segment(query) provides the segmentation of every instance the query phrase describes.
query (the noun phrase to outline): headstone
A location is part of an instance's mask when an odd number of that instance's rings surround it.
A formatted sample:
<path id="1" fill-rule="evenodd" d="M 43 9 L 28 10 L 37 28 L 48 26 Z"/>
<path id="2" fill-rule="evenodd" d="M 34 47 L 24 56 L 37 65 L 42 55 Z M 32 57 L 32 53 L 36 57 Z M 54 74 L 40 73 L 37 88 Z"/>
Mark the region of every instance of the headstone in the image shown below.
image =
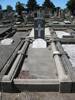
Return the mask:
<path id="1" fill-rule="evenodd" d="M 70 36 L 70 33 L 63 31 L 55 31 L 58 38 L 63 38 L 63 36 Z"/>
<path id="2" fill-rule="evenodd" d="M 37 16 L 34 20 L 34 38 L 37 39 L 39 38 L 44 39 L 45 37 L 45 23 L 44 19 L 43 14 L 42 14 L 39 12 L 37 12 Z"/>
<path id="3" fill-rule="evenodd" d="M 59 22 L 57 21 L 53 21 L 53 24 L 59 24 Z"/>
<path id="4" fill-rule="evenodd" d="M 16 26 L 17 25 L 21 24 L 21 22 L 16 22 Z"/>
<path id="5" fill-rule="evenodd" d="M 45 35 L 45 24 L 44 20 L 43 15 L 39 10 L 37 13 L 37 16 L 34 20 L 34 38 L 35 40 L 32 45 L 32 48 L 46 48 L 46 41 L 44 41 Z"/>
<path id="6" fill-rule="evenodd" d="M 66 24 L 70 24 L 72 23 L 68 20 L 65 20 L 64 23 Z"/>
<path id="7" fill-rule="evenodd" d="M 32 48 L 46 48 L 47 46 L 46 45 L 46 41 L 45 41 L 42 39 L 36 39 L 33 43 Z"/>
<path id="8" fill-rule="evenodd" d="M 1 43 L 0 44 L 3 45 L 10 45 L 15 41 L 11 38 L 9 38 L 1 40 Z"/>
<path id="9" fill-rule="evenodd" d="M 60 18 L 61 16 L 61 10 L 58 6 L 56 13 L 57 11 L 57 17 Z"/>
<path id="10" fill-rule="evenodd" d="M 65 13 L 62 9 L 61 11 L 61 18 L 64 18 L 65 20 Z"/>

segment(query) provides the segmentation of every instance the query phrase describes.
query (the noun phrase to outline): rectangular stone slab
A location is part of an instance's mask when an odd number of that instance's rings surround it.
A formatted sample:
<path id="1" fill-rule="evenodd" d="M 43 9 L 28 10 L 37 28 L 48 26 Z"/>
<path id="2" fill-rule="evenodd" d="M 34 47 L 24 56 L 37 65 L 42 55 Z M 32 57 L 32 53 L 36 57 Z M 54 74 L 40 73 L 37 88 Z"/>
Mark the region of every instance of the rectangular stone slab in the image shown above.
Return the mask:
<path id="1" fill-rule="evenodd" d="M 27 65 L 27 70 L 29 70 L 29 73 L 33 79 L 57 79 L 57 74 L 56 76 L 57 72 L 57 71 L 54 60 L 53 59 L 52 50 L 49 51 L 48 48 L 42 49 L 33 49 L 30 47 L 28 51 L 28 59 L 24 62 L 25 64 L 26 65 L 24 66 L 24 63 L 23 65 L 23 67 L 25 67 L 26 67 Z M 26 70 L 24 69 L 26 68 L 22 68 L 22 69 Z"/>

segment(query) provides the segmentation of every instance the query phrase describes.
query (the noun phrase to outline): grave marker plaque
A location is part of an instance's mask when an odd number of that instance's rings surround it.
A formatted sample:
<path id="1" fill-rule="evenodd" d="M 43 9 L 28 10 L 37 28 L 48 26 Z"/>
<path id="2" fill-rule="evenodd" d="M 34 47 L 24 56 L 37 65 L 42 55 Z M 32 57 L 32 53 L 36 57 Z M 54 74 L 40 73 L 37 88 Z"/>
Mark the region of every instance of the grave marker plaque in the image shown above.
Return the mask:
<path id="1" fill-rule="evenodd" d="M 44 39 L 45 35 L 45 23 L 44 18 L 41 13 L 37 13 L 37 16 L 34 20 L 34 38 L 37 39 L 39 38 Z"/>

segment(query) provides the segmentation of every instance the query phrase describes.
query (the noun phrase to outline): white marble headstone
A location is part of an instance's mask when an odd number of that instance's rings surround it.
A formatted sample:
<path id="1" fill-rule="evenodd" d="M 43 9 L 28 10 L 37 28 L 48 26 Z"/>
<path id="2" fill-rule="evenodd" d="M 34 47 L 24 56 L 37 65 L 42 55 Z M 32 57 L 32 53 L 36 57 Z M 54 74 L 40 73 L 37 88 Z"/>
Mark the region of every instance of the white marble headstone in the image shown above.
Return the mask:
<path id="1" fill-rule="evenodd" d="M 3 45 L 11 45 L 12 44 L 14 40 L 12 38 L 9 38 L 1 40 L 1 43 L 0 44 Z"/>
<path id="2" fill-rule="evenodd" d="M 66 24 L 71 24 L 71 22 L 66 20 L 63 22 Z"/>
<path id="3" fill-rule="evenodd" d="M 70 33 L 63 31 L 55 31 L 58 38 L 63 38 L 63 36 L 70 36 Z"/>
<path id="4" fill-rule="evenodd" d="M 46 48 L 47 46 L 46 41 L 45 41 L 42 39 L 39 38 L 35 40 L 32 45 L 32 48 Z"/>

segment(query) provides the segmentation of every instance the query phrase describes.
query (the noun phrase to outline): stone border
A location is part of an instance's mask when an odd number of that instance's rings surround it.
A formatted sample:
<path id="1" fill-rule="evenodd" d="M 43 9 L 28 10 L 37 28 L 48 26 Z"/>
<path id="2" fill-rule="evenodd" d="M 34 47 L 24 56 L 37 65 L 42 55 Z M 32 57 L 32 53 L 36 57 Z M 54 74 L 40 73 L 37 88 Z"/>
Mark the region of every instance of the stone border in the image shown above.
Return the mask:
<path id="1" fill-rule="evenodd" d="M 17 88 L 21 91 L 27 91 L 25 90 L 32 91 L 45 91 L 58 92 L 59 90 L 59 83 L 58 79 L 14 79 L 14 83 Z"/>
<path id="2" fill-rule="evenodd" d="M 56 24 L 58 25 L 54 24 L 56 25 L 53 24 L 52 25 L 48 25 L 48 27 L 57 28 L 75 28 L 75 24 L 68 24 L 66 25 L 67 24 L 62 25 L 58 24 L 60 25 Z"/>
<path id="3" fill-rule="evenodd" d="M 3 79 L 2 77 L 2 82 L 12 82 L 13 79 L 16 73 L 21 62 L 24 55 L 29 44 L 29 40 L 27 40 L 22 47 L 20 51 L 19 51 L 17 56 L 8 74 L 6 75 L 4 75 Z"/>
<path id="4" fill-rule="evenodd" d="M 11 64 L 11 62 L 12 64 L 14 60 L 18 51 L 21 47 L 23 45 L 24 41 L 22 40 L 18 45 L 14 52 L 6 64 L 2 70 L 0 74 L 0 80 L 2 75 L 3 76 L 9 68 Z"/>
<path id="5" fill-rule="evenodd" d="M 61 62 L 61 57 L 62 53 L 57 49 L 56 44 L 58 41 L 54 42 L 54 39 L 52 35 L 54 31 L 52 31 L 50 32 L 51 36 L 50 34 L 52 41 L 51 39 L 51 43 L 53 54 L 53 55 L 56 65 L 58 73 L 58 77 L 60 84 L 59 88 L 59 92 L 71 92 L 72 81 L 71 78 L 68 73 L 67 74 L 64 68 L 62 60 Z M 55 36 L 55 38 L 56 38 L 56 37 Z"/>
<path id="6" fill-rule="evenodd" d="M 71 86 L 71 92 L 75 92 L 75 72 L 73 70 L 71 62 L 70 62 L 68 57 L 65 52 L 60 42 L 58 42 L 57 45 L 58 48 L 62 54 L 61 59 L 64 65 L 65 71 L 66 69 L 66 73 L 69 74 L 70 77 L 72 81 Z"/>

